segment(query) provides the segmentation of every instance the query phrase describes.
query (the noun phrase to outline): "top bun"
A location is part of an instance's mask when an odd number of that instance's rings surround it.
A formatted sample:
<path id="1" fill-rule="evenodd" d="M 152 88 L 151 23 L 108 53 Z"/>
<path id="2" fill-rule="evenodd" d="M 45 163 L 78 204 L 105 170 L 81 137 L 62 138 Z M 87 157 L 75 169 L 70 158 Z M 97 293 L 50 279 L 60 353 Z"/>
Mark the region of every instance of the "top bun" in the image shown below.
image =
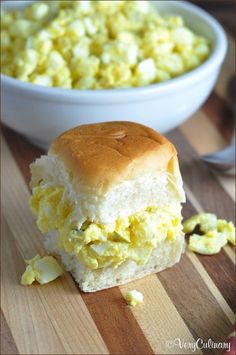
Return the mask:
<path id="1" fill-rule="evenodd" d="M 62 161 L 69 172 L 72 180 L 86 185 L 102 193 L 127 180 L 132 180 L 147 174 L 153 175 L 157 175 L 163 172 L 168 172 L 179 177 L 179 170 L 175 147 L 164 137 L 152 129 L 140 124 L 132 122 L 118 121 L 109 122 L 94 124 L 82 125 L 67 131 L 59 136 L 52 144 L 49 150 L 49 155 L 57 156 Z"/>
<path id="2" fill-rule="evenodd" d="M 140 124 L 128 122 L 109 122 L 103 123 L 79 126 L 64 133 L 56 139 L 50 147 L 48 155 L 42 156 L 30 165 L 32 176 L 30 185 L 32 189 L 40 184 L 41 188 L 52 186 L 62 186 L 64 190 L 64 198 L 71 201 L 74 206 L 74 211 L 79 227 L 87 220 L 97 223 L 112 223 L 119 218 L 127 217 L 149 206 L 158 206 L 172 204 L 179 204 L 186 201 L 175 148 L 168 140 L 153 130 Z"/>

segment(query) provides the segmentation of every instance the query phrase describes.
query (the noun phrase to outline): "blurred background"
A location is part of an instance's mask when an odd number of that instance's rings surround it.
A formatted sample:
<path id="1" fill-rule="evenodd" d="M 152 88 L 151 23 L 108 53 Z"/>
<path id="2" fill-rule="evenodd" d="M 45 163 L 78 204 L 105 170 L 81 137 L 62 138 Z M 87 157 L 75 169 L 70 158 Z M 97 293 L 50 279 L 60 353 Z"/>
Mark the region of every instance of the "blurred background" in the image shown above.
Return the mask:
<path id="1" fill-rule="evenodd" d="M 201 7 L 213 15 L 216 19 L 220 21 L 224 27 L 233 33 L 235 33 L 235 18 L 236 2 L 233 0 L 193 0 L 189 1 Z"/>

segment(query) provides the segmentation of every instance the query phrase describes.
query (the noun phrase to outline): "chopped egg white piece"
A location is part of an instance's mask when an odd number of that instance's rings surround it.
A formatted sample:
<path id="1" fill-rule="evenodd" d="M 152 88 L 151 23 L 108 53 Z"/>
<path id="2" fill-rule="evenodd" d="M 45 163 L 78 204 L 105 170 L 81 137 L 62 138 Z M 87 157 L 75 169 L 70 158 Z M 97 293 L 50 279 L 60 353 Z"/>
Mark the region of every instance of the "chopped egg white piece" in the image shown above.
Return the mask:
<path id="1" fill-rule="evenodd" d="M 133 291 L 128 291 L 125 296 L 125 299 L 128 305 L 135 306 L 143 302 L 143 294 L 140 292 L 136 290 L 131 290 Z"/>
<path id="2" fill-rule="evenodd" d="M 215 254 L 219 253 L 222 247 L 227 244 L 227 237 L 223 234 L 216 231 L 212 231 L 214 232 L 209 232 L 205 235 L 201 236 L 194 234 L 190 237 L 189 242 L 189 246 L 188 244 L 189 249 L 200 254 L 209 255 Z"/>
<path id="3" fill-rule="evenodd" d="M 155 79 L 157 70 L 153 59 L 149 58 L 150 59 L 146 59 L 139 63 L 136 70 L 136 75 L 138 84 L 144 85 L 151 82 Z"/>
<path id="4" fill-rule="evenodd" d="M 51 256 L 45 256 L 41 258 L 38 254 L 35 257 L 25 262 L 28 264 L 25 271 L 22 276 L 21 280 L 21 284 L 24 285 L 31 285 L 35 280 L 41 284 L 45 284 L 54 280 L 63 274 L 63 270 L 62 269 L 55 258 Z"/>
<path id="5" fill-rule="evenodd" d="M 50 76 L 46 75 L 37 75 L 33 78 L 32 79 L 32 83 L 43 86 L 51 87 L 52 85 L 52 80 Z"/>

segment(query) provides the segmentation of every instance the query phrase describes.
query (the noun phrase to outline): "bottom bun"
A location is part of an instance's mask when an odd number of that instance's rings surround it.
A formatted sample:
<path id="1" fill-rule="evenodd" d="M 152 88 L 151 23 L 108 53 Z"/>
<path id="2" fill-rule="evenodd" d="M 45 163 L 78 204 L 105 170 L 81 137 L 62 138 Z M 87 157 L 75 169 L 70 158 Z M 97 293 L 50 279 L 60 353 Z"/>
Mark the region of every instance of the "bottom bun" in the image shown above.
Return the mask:
<path id="1" fill-rule="evenodd" d="M 173 241 L 166 240 L 159 244 L 153 251 L 145 265 L 137 265 L 133 260 L 127 260 L 116 268 L 110 266 L 105 268 L 93 270 L 81 264 L 77 257 L 73 256 L 62 250 L 59 251 L 56 247 L 57 241 L 57 235 L 48 234 L 45 245 L 48 250 L 60 256 L 62 262 L 66 270 L 71 273 L 82 291 L 87 292 L 93 292 L 124 284 L 143 277 L 163 270 L 179 262 L 181 255 L 185 249 L 185 241 L 183 233 L 179 233 Z"/>

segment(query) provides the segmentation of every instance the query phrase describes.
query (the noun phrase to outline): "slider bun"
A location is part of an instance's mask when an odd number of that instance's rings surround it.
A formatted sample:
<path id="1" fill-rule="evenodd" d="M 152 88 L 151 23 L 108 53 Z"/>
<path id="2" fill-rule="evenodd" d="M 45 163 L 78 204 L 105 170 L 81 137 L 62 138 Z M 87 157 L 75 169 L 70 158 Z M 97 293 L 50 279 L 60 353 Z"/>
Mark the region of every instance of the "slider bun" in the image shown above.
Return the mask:
<path id="1" fill-rule="evenodd" d="M 49 150 L 49 155 L 57 157 L 62 160 L 70 175 L 73 182 L 77 182 L 81 185 L 86 185 L 95 190 L 97 194 L 104 194 L 110 189 L 124 181 L 136 179 L 146 174 L 155 175 L 166 172 L 179 176 L 179 171 L 175 148 L 166 138 L 152 129 L 137 123 L 120 121 L 122 122 L 111 122 L 83 125 L 73 128 L 62 134 L 53 142 Z"/>
<path id="2" fill-rule="evenodd" d="M 41 183 L 41 188 L 52 186 L 64 186 L 63 199 L 73 201 L 73 215 L 79 228 L 86 219 L 96 223 L 111 223 L 120 218 L 126 217 L 149 206 L 162 206 L 174 204 L 178 210 L 185 199 L 179 167 L 175 148 L 167 139 L 148 127 L 136 123 L 126 122 L 109 122 L 90 125 L 79 126 L 64 133 L 56 139 L 50 147 L 48 155 L 36 160 L 31 166 L 32 179 L 31 184 L 32 188 Z M 153 251 L 145 265 L 139 265 L 131 260 L 127 260 L 116 268 L 109 266 L 96 270 L 92 270 L 81 264 L 76 256 L 65 252 L 57 247 L 58 236 L 55 230 L 47 237 L 46 244 L 47 249 L 59 255 L 67 270 L 71 272 L 82 290 L 86 292 L 92 292 L 125 283 L 152 273 L 160 271 L 178 262 L 185 247 L 184 237 L 182 231 L 171 241 L 167 240 L 161 241 Z"/>

